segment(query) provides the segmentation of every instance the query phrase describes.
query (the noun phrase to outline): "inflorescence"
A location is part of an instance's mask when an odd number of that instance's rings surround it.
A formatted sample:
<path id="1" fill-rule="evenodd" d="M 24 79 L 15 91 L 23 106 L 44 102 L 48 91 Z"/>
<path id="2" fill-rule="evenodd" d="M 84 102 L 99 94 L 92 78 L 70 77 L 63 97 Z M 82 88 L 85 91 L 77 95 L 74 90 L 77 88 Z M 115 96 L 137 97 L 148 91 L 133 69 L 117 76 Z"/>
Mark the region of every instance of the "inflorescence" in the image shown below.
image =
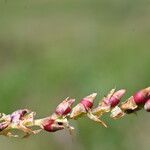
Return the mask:
<path id="1" fill-rule="evenodd" d="M 36 134 L 44 130 L 50 132 L 54 132 L 56 131 L 65 129 L 65 128 L 69 130 L 69 131 L 71 135 L 75 127 L 72 127 L 69 123 L 70 120 L 76 120 L 81 117 L 86 116 L 93 121 L 107 128 L 107 124 L 103 121 L 101 119 L 102 115 L 106 113 L 110 112 L 110 118 L 114 119 L 118 119 L 128 114 L 134 113 L 144 108 L 147 112 L 150 112 L 150 87 L 146 88 L 139 91 L 134 94 L 124 102 L 120 103 L 121 99 L 124 95 L 126 91 L 125 89 L 121 89 L 117 91 L 115 90 L 117 89 L 112 89 L 108 94 L 108 95 L 104 97 L 99 101 L 98 105 L 94 107 L 94 101 L 96 97 L 97 93 L 94 93 L 89 95 L 85 97 L 74 107 L 73 106 L 75 99 L 72 99 L 68 97 L 64 100 L 57 106 L 55 110 L 50 116 L 42 118 L 43 119 L 35 119 L 35 117 L 36 113 L 30 110 L 26 109 L 21 109 L 7 115 L 2 113 L 0 117 L 0 135 L 3 135 L 9 137 L 20 137 L 12 131 L 17 130 L 23 131 L 24 135 L 23 138 L 27 137 L 32 134 Z M 33 127 L 37 127 L 39 129 L 33 129 Z"/>

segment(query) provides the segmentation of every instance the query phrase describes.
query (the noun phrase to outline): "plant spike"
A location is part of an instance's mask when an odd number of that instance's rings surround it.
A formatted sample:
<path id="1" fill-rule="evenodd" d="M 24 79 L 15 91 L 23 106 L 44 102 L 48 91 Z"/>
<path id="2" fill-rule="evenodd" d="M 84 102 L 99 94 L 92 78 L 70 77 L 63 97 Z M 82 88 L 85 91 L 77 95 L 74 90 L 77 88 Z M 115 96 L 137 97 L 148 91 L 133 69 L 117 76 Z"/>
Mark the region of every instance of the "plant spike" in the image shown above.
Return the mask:
<path id="1" fill-rule="evenodd" d="M 107 125 L 99 118 L 101 117 L 106 113 L 110 112 L 110 118 L 114 119 L 118 119 L 123 117 L 124 116 L 129 114 L 134 113 L 142 109 L 144 109 L 148 112 L 150 112 L 150 87 L 149 87 L 142 89 L 134 94 L 130 97 L 124 102 L 120 103 L 121 98 L 122 98 L 126 91 L 127 90 L 123 89 L 116 91 L 116 89 L 112 89 L 108 94 L 107 96 L 103 97 L 103 98 L 96 107 L 93 108 L 95 98 L 96 98 L 97 93 L 94 93 L 87 96 L 82 99 L 76 106 L 72 108 L 73 105 L 75 101 L 75 99 L 66 98 L 65 100 L 64 100 L 57 106 L 52 114 L 46 117 L 38 119 L 35 119 L 35 117 L 36 113 L 30 110 L 26 109 L 21 109 L 17 110 L 12 113 L 7 115 L 3 113 L 0 114 L 0 135 L 6 136 L 9 137 L 19 137 L 19 135 L 13 133 L 13 130 L 19 130 L 23 132 L 24 134 L 23 138 L 29 137 L 32 134 L 36 134 L 40 132 L 41 131 L 54 132 L 65 129 L 65 128 L 69 130 L 70 134 L 72 134 L 74 127 L 70 126 L 69 121 L 78 119 L 80 117 L 86 116 L 92 120 L 105 127 L 107 127 Z M 40 129 L 34 130 L 31 128 L 35 126 L 39 128 Z"/>

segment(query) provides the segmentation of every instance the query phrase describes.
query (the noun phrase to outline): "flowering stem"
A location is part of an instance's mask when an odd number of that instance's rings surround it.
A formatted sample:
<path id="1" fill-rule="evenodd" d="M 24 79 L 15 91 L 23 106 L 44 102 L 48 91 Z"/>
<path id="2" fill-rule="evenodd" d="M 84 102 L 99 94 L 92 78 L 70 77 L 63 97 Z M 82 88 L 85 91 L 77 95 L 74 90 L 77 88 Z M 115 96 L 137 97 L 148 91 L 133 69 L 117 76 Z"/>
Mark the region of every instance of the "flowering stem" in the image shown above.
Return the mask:
<path id="1" fill-rule="evenodd" d="M 123 89 L 116 91 L 116 89 L 112 89 L 107 95 L 100 100 L 97 106 L 94 106 L 94 103 L 97 93 L 94 93 L 87 96 L 81 99 L 81 100 L 76 106 L 72 107 L 75 101 L 75 99 L 69 99 L 68 97 L 59 104 L 56 108 L 52 115 L 45 117 L 46 118 L 35 119 L 35 113 L 27 109 L 21 109 L 7 115 L 5 114 L 1 114 L 0 119 L 0 135 L 2 135 L 10 137 L 18 137 L 18 135 L 14 135 L 12 132 L 13 129 L 19 130 L 25 133 L 26 134 L 22 137 L 27 137 L 32 134 L 36 134 L 43 130 L 49 132 L 55 132 L 59 130 L 68 129 L 71 135 L 74 128 L 75 127 L 70 126 L 69 121 L 72 120 L 76 120 L 81 117 L 86 116 L 93 121 L 105 127 L 107 127 L 106 123 L 100 119 L 104 114 L 110 112 L 110 117 L 113 119 L 118 119 L 128 114 L 133 113 L 142 109 L 144 109 L 148 112 L 150 112 L 150 87 L 147 87 L 137 92 L 130 97 L 124 102 L 120 103 L 121 98 L 123 97 L 126 91 L 127 90 Z M 35 126 L 39 127 L 39 129 L 35 130 L 31 129 Z"/>

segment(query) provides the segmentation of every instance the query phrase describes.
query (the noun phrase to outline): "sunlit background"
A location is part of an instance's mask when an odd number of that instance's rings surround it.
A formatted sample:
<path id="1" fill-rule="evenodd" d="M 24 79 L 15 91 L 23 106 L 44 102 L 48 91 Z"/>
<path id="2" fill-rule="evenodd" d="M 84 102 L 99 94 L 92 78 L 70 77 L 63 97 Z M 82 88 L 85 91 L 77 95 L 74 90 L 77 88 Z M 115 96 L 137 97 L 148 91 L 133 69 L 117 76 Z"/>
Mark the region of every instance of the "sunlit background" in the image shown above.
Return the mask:
<path id="1" fill-rule="evenodd" d="M 98 92 L 98 97 L 96 102 L 112 88 L 126 88 L 128 91 L 123 100 L 124 100 L 137 90 L 149 86 L 150 68 L 150 2 L 147 0 L 137 0 L 135 1 L 129 0 L 124 1 L 116 0 L 30 0 L 0 0 L 0 112 L 9 113 L 19 108 L 28 108 L 37 112 L 37 117 L 44 117 L 52 113 L 56 105 L 64 98 L 68 96 L 75 98 L 78 100 L 83 97 L 94 92 Z M 42 132 L 42 133 L 24 140 L 4 137 L 0 137 L 0 149 L 5 150 L 42 150 L 101 150 L 129 150 L 133 149 L 140 150 L 148 150 L 150 137 L 150 115 L 143 110 L 136 115 L 129 115 L 120 120 L 112 121 L 107 114 L 104 118 L 110 128 L 106 129 L 85 118 L 70 122 L 76 127 L 75 134 L 71 137 L 67 131 L 62 131 L 55 133 Z"/>

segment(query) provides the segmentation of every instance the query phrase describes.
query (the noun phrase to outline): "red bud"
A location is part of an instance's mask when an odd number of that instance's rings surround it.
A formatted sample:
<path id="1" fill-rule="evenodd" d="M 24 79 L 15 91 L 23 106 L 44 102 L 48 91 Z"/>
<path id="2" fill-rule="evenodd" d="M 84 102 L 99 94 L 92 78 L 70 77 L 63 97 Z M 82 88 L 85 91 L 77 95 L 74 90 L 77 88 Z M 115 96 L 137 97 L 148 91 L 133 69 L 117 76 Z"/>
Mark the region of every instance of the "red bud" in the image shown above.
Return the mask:
<path id="1" fill-rule="evenodd" d="M 71 107 L 73 104 L 75 100 L 76 99 L 69 99 L 68 101 L 68 98 L 66 99 L 56 107 L 55 113 L 60 116 L 66 115 L 71 112 Z"/>
<path id="2" fill-rule="evenodd" d="M 137 105 L 141 105 L 146 103 L 145 102 L 150 98 L 150 93 L 149 95 L 150 91 L 150 87 L 143 89 L 137 92 L 133 95 L 134 100 Z"/>
<path id="3" fill-rule="evenodd" d="M 115 92 L 110 96 L 112 97 L 106 97 L 104 100 L 105 103 L 109 105 L 111 105 L 111 107 L 114 107 L 119 104 L 121 98 L 122 98 L 126 91 L 123 89 L 120 90 Z"/>
<path id="4" fill-rule="evenodd" d="M 94 100 L 97 94 L 98 93 L 94 93 L 82 99 L 80 102 L 82 104 L 86 110 L 91 109 L 93 105 Z"/>
<path id="5" fill-rule="evenodd" d="M 42 123 L 42 128 L 45 130 L 49 132 L 53 132 L 64 129 L 64 126 L 60 123 L 59 125 L 59 122 L 57 122 L 54 120 L 50 118 L 47 118 L 43 120 Z"/>
<path id="6" fill-rule="evenodd" d="M 76 119 L 81 116 L 85 114 L 87 114 L 87 113 L 91 108 L 93 105 L 94 100 L 96 97 L 97 93 L 92 93 L 94 94 L 91 94 L 83 98 L 80 102 L 80 103 L 77 104 L 72 110 L 71 115 L 70 113 L 70 118 Z"/>
<path id="7" fill-rule="evenodd" d="M 93 105 L 94 104 L 87 99 L 85 97 L 83 100 L 82 99 L 80 103 L 84 105 L 84 106 L 87 111 L 90 107 L 91 109 Z"/>

